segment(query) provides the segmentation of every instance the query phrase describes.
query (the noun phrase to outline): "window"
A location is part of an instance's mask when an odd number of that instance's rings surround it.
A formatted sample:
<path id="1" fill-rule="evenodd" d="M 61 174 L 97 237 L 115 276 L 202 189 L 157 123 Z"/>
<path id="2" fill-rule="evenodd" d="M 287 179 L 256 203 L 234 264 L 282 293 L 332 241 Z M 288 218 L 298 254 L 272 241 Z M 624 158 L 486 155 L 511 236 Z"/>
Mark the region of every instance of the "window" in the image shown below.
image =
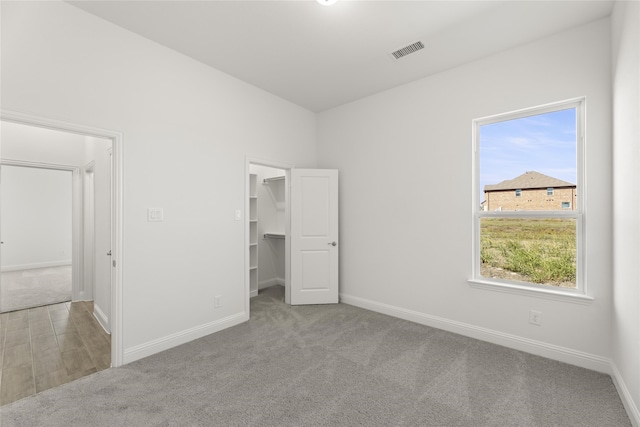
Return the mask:
<path id="1" fill-rule="evenodd" d="M 580 99 L 474 120 L 474 207 L 481 200 L 485 201 L 481 209 L 473 209 L 474 233 L 474 251 L 472 283 L 482 286 L 502 286 L 518 291 L 545 291 L 564 295 L 585 293 L 582 259 L 583 213 L 581 197 L 573 199 L 574 203 L 553 201 L 549 196 L 557 196 L 567 200 L 582 190 L 583 163 L 582 159 L 584 99 Z M 510 196 L 513 190 L 519 198 L 525 191 L 526 199 L 517 201 Z"/>

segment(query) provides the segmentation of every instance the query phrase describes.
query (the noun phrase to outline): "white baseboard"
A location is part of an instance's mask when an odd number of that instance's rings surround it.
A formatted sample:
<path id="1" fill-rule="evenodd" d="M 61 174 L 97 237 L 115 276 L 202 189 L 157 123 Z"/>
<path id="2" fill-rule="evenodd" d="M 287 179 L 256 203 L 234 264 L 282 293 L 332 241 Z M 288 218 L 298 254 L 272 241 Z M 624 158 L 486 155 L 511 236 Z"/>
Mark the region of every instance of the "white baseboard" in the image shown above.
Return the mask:
<path id="1" fill-rule="evenodd" d="M 257 289 L 250 292 L 250 298 L 252 298 L 258 296 L 259 290 Z"/>
<path id="2" fill-rule="evenodd" d="M 267 288 L 276 285 L 280 285 L 284 286 L 285 284 L 285 280 L 281 278 L 276 277 L 271 279 L 265 280 L 258 283 L 258 288 L 259 290 Z"/>
<path id="3" fill-rule="evenodd" d="M 632 424 L 635 427 L 640 427 L 640 411 L 626 385 L 614 361 L 611 361 L 611 368 L 612 372 L 611 374 L 613 381 Z"/>
<path id="4" fill-rule="evenodd" d="M 123 365 L 160 352 L 175 347 L 202 337 L 231 327 L 249 320 L 249 315 L 245 312 L 241 312 L 228 317 L 205 324 L 136 346 L 124 350 L 123 361 Z"/>
<path id="5" fill-rule="evenodd" d="M 518 350 L 596 371 L 611 374 L 611 361 L 607 358 L 567 348 L 497 331 L 422 313 L 344 294 L 340 294 L 340 301 L 347 304 L 388 315 L 428 326 L 444 330 L 506 347 Z"/>
<path id="6" fill-rule="evenodd" d="M 23 264 L 3 266 L 0 269 L 0 271 L 4 272 L 26 270 L 42 268 L 48 268 L 62 266 L 72 265 L 72 260 L 57 260 L 59 261 L 54 261 L 34 263 Z"/>
<path id="7" fill-rule="evenodd" d="M 99 306 L 95 304 L 95 300 L 94 302 L 94 309 L 93 314 L 97 321 L 107 334 L 110 334 L 110 325 L 108 316 L 106 316 L 104 312 L 101 310 Z"/>

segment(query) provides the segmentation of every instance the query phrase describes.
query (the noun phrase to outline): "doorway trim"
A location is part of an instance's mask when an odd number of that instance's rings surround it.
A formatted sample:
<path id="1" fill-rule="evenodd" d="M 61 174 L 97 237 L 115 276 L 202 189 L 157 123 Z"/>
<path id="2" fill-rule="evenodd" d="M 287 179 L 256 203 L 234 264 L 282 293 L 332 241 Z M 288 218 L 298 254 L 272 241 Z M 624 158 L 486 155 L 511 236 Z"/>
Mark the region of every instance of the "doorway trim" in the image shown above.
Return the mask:
<path id="1" fill-rule="evenodd" d="M 120 367 L 123 362 L 123 301 L 123 229 L 123 134 L 120 132 L 27 114 L 9 110 L 0 109 L 0 121 L 10 122 L 66 132 L 75 133 L 81 135 L 109 139 L 112 143 L 113 156 L 111 176 L 112 194 L 111 212 L 113 224 L 112 233 L 112 273 L 114 277 L 111 293 L 111 367 Z"/>
<path id="2" fill-rule="evenodd" d="M 83 275 L 84 299 L 94 299 L 96 278 L 95 275 L 95 217 L 95 186 L 94 182 L 95 176 L 95 161 L 91 161 L 83 167 L 82 191 L 83 193 L 82 201 L 83 209 L 82 227 L 83 251 Z M 90 283 L 89 288 L 86 284 Z"/>
<path id="3" fill-rule="evenodd" d="M 280 169 L 285 171 L 285 301 L 289 302 L 290 282 L 290 190 L 289 186 L 291 170 L 294 165 L 249 157 L 245 157 L 245 177 L 244 210 L 245 214 L 244 221 L 244 230 L 245 240 L 244 244 L 245 252 L 245 266 L 244 270 L 245 274 L 245 306 L 246 320 L 250 319 L 250 300 L 251 296 L 250 285 L 250 275 L 249 271 L 250 265 L 250 259 L 249 246 L 250 236 L 248 216 L 250 211 L 249 199 L 250 193 L 250 182 L 249 177 L 251 164 L 256 165 Z"/>

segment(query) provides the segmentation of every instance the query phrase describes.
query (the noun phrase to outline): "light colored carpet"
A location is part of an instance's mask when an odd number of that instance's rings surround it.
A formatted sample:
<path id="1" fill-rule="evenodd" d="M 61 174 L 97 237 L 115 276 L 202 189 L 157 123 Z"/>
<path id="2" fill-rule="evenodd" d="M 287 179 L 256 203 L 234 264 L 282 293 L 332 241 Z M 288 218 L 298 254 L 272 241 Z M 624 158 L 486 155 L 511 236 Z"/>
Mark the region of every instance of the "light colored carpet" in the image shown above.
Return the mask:
<path id="1" fill-rule="evenodd" d="M 248 322 L 119 368 L 106 370 L 0 408 L 2 426 L 447 426 L 631 426 L 609 376 L 342 304 L 323 306 L 289 307 L 282 302 L 282 288 L 268 288 L 251 301 L 252 319 Z"/>
<path id="2" fill-rule="evenodd" d="M 53 304 L 61 302 L 70 301 L 72 288 L 72 266 L 67 266 L 3 272 L 0 282 L 0 312 L 5 312 Z"/>

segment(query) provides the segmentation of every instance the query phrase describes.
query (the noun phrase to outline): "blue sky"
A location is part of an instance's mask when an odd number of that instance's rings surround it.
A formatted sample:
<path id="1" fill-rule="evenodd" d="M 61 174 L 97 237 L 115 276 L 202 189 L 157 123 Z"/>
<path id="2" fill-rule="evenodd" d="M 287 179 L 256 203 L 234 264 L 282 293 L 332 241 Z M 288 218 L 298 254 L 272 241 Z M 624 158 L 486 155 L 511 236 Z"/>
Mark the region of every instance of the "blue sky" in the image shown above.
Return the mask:
<path id="1" fill-rule="evenodd" d="M 502 181 L 512 179 L 528 171 L 536 171 L 572 183 L 577 183 L 576 126 L 576 110 L 573 108 L 564 110 L 485 125 L 480 127 L 480 201 L 484 200 L 483 189 L 485 185 L 497 184 Z"/>

